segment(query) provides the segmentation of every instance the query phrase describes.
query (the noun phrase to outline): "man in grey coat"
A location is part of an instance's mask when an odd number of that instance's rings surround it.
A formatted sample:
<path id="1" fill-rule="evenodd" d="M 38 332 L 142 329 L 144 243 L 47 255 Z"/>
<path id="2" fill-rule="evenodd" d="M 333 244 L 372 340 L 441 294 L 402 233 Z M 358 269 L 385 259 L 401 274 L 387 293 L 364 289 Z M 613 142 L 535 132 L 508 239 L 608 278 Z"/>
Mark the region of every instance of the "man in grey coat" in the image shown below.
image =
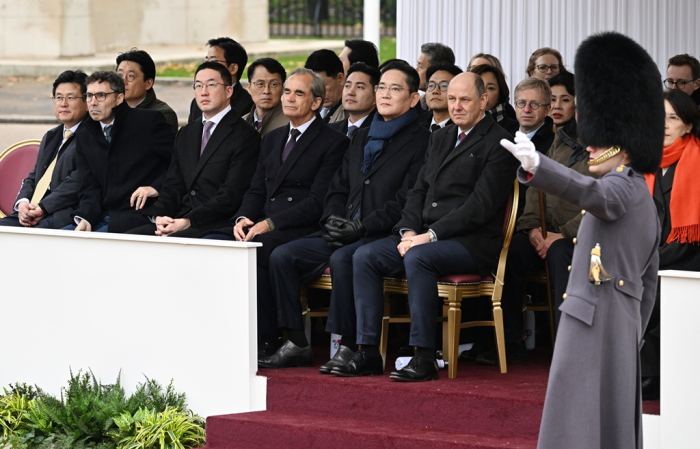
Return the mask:
<path id="1" fill-rule="evenodd" d="M 538 444 L 539 449 L 592 448 L 638 449 L 642 447 L 642 413 L 639 347 L 654 304 L 658 271 L 658 247 L 660 228 L 653 201 L 643 175 L 655 172 L 661 160 L 665 122 L 662 89 L 656 64 L 638 44 L 623 35 L 610 32 L 589 37 L 579 48 L 575 63 L 579 137 L 588 148 L 591 172 L 600 176 L 598 180 L 580 174 L 539 154 L 524 134 L 516 134 L 515 145 L 505 140 L 501 143 L 522 162 L 518 177 L 520 181 L 580 207 L 583 218 L 576 238 L 571 273 L 561 310 L 562 314 L 551 368 Z M 635 92 L 636 98 L 621 100 L 625 92 Z"/>

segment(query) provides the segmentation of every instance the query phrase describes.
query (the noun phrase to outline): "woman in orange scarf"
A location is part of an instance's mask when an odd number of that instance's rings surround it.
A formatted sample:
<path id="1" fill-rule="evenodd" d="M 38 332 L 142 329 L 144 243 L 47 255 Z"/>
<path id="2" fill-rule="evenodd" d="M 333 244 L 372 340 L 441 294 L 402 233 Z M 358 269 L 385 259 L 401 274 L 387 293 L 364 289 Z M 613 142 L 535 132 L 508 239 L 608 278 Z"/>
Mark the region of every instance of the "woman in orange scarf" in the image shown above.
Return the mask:
<path id="1" fill-rule="evenodd" d="M 657 173 L 646 175 L 647 184 L 654 199 L 661 227 L 661 237 L 659 251 L 659 270 L 668 269 L 692 271 L 700 271 L 700 179 L 696 170 L 700 165 L 700 110 L 691 97 L 679 90 L 672 90 L 664 93 L 666 116 L 664 147 L 661 165 Z M 644 338 L 645 342 L 641 352 L 643 399 L 657 399 L 659 392 L 660 306 L 660 298 L 657 291 L 657 300 Z"/>

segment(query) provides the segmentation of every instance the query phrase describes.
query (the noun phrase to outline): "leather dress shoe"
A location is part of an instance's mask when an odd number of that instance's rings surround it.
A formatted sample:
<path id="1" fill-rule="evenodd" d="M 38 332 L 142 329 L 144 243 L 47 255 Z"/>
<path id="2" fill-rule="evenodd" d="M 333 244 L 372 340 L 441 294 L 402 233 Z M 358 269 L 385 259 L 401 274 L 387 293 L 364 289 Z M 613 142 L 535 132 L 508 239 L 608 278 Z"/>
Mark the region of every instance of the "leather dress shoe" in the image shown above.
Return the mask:
<path id="1" fill-rule="evenodd" d="M 265 357 L 273 355 L 279 349 L 282 344 L 279 338 L 273 342 L 269 341 L 260 342 L 258 346 L 258 357 Z"/>
<path id="2" fill-rule="evenodd" d="M 346 346 L 341 345 L 334 356 L 330 361 L 323 365 L 319 368 L 319 372 L 323 374 L 330 374 L 333 368 L 337 366 L 342 366 L 347 364 L 350 360 L 354 354 L 354 352 Z"/>
<path id="3" fill-rule="evenodd" d="M 330 373 L 345 377 L 357 377 L 369 375 L 383 375 L 383 361 L 381 356 L 370 356 L 364 351 L 360 349 L 354 353 L 351 359 L 345 365 L 333 367 Z"/>
<path id="4" fill-rule="evenodd" d="M 660 396 L 660 376 L 655 376 L 653 377 L 643 377 L 641 385 L 642 393 L 642 400 L 658 400 Z"/>
<path id="5" fill-rule="evenodd" d="M 439 378 L 439 369 L 436 361 L 419 356 L 414 356 L 406 367 L 400 370 L 391 372 L 390 377 L 392 380 L 408 382 L 420 382 L 440 379 Z"/>
<path id="6" fill-rule="evenodd" d="M 527 350 L 523 340 L 516 343 L 506 343 L 505 347 L 506 355 L 506 363 L 522 363 L 527 362 Z M 498 364 L 498 351 L 496 347 L 490 350 L 479 354 L 476 359 L 479 364 L 488 365 L 494 365 Z"/>
<path id="7" fill-rule="evenodd" d="M 287 341 L 270 357 L 258 357 L 258 366 L 264 368 L 281 368 L 297 366 L 299 367 L 306 366 L 312 366 L 313 352 L 310 345 L 304 348 L 301 348 L 295 345 L 291 341 Z"/>

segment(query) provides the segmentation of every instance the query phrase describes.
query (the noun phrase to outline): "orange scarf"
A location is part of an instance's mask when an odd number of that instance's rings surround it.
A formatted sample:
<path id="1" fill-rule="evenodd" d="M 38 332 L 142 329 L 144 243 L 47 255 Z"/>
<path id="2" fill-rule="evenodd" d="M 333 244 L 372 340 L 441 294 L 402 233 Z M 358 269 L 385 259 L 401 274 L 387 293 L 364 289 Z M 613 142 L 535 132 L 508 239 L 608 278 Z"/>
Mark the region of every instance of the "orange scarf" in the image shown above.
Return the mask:
<path id="1" fill-rule="evenodd" d="M 700 179 L 697 173 L 697 169 L 700 165 L 700 140 L 692 134 L 687 134 L 675 140 L 672 145 L 664 148 L 661 164 L 661 168 L 666 168 L 678 162 L 674 175 L 670 205 L 670 213 L 672 228 L 666 243 L 676 241 L 680 243 L 700 243 Z M 653 197 L 656 174 L 645 174 L 646 182 Z"/>

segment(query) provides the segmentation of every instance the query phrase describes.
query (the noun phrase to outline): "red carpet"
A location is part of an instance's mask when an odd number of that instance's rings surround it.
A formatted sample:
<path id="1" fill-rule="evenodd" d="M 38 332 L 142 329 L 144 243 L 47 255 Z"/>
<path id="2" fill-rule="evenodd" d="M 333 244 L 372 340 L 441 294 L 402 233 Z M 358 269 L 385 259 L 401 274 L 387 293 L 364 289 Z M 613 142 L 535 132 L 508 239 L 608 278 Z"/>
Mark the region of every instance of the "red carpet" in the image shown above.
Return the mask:
<path id="1" fill-rule="evenodd" d="M 441 380 L 416 384 L 395 383 L 389 380 L 387 370 L 384 376 L 351 379 L 319 374 L 318 367 L 327 361 L 327 348 L 315 348 L 316 357 L 314 368 L 293 368 L 281 370 L 260 370 L 259 375 L 268 377 L 267 411 L 232 415 L 211 416 L 207 420 L 207 449 L 250 448 L 431 448 L 535 448 L 546 388 L 551 352 L 545 349 L 533 350 L 527 363 L 509 365 L 507 374 L 500 374 L 497 367 L 481 366 L 473 362 L 460 362 L 457 379 L 448 380 L 446 370 L 441 370 Z M 659 401 L 644 402 L 645 413 L 658 413 Z M 393 366 L 394 358 L 390 357 L 388 368 Z"/>

